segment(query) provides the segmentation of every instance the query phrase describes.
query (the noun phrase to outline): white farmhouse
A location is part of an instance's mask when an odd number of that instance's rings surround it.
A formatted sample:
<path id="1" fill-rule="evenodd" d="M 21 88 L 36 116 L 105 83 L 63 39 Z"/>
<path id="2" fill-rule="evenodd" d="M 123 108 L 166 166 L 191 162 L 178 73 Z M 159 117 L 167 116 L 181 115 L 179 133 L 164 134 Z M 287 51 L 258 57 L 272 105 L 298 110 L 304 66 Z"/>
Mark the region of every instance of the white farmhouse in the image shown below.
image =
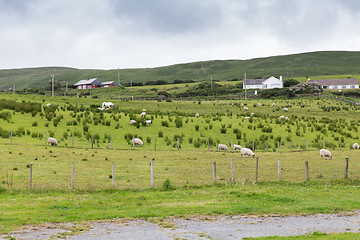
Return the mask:
<path id="1" fill-rule="evenodd" d="M 272 76 L 270 78 L 266 79 L 248 79 L 243 81 L 243 89 L 266 89 L 279 88 L 283 88 L 283 85 L 282 76 L 278 77 L 280 78 L 278 79 Z"/>
<path id="2" fill-rule="evenodd" d="M 352 89 L 359 88 L 359 84 L 358 79 L 354 78 L 350 78 L 348 79 L 340 79 L 322 80 L 310 80 L 309 78 L 308 82 L 312 83 L 316 83 L 320 85 L 324 89 Z"/>

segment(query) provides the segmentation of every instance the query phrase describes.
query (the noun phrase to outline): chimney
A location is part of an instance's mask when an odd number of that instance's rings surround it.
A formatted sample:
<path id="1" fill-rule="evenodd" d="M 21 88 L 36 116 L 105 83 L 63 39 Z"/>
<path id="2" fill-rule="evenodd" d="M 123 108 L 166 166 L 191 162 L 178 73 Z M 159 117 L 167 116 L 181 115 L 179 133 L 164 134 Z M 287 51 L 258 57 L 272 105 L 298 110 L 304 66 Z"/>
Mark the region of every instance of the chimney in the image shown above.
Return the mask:
<path id="1" fill-rule="evenodd" d="M 279 77 L 279 78 L 282 83 L 282 76 Z"/>

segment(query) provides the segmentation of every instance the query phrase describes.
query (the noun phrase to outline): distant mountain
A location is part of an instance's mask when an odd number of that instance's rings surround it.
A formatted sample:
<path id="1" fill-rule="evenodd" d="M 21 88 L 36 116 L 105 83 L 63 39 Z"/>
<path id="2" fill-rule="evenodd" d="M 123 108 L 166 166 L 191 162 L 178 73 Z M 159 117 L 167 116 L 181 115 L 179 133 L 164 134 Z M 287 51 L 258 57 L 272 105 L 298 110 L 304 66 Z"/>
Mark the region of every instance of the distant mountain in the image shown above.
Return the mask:
<path id="1" fill-rule="evenodd" d="M 170 82 L 177 80 L 188 80 L 201 81 L 205 79 L 210 79 L 211 75 L 216 80 L 224 80 L 243 79 L 245 71 L 248 78 L 261 78 L 273 75 L 278 76 L 282 75 L 284 78 L 305 77 L 324 75 L 347 74 L 358 74 L 360 71 L 360 52 L 340 51 L 325 51 L 321 52 L 314 52 L 252 59 L 248 60 L 215 60 L 172 65 L 168 66 L 152 68 L 132 69 L 120 69 L 120 84 L 129 83 L 131 79 L 134 82 L 144 82 L 158 80 L 164 80 Z M 118 70 L 102 70 L 80 69 L 61 67 L 42 67 L 34 68 L 0 70 L 0 89 L 9 89 L 16 83 L 16 89 L 43 87 L 48 85 L 53 73 L 55 76 L 55 81 L 64 84 L 66 80 L 71 85 L 82 79 L 98 77 L 100 81 L 118 81 Z"/>

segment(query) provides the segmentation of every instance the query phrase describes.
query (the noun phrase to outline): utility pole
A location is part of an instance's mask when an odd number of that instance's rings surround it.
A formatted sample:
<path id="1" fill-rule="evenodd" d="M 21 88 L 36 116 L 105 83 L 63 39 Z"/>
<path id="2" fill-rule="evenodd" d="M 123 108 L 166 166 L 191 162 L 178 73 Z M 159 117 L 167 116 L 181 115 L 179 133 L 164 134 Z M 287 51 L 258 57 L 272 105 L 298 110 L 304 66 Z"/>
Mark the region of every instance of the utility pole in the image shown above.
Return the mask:
<path id="1" fill-rule="evenodd" d="M 245 103 L 247 101 L 246 90 L 247 86 L 246 88 L 246 71 L 245 74 L 244 82 L 245 92 Z"/>
<path id="2" fill-rule="evenodd" d="M 54 96 L 54 74 L 51 75 L 52 79 L 52 96 Z"/>
<path id="3" fill-rule="evenodd" d="M 118 70 L 118 84 L 120 87 L 120 76 L 119 67 Z"/>

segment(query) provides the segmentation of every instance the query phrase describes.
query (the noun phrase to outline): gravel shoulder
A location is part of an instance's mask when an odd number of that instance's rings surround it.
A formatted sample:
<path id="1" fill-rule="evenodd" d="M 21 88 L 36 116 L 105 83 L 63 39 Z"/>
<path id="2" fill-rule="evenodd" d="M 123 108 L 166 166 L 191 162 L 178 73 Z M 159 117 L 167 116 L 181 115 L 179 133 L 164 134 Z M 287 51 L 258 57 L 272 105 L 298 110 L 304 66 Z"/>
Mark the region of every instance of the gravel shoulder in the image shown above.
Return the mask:
<path id="1" fill-rule="evenodd" d="M 40 226 L 23 228 L 25 229 L 4 235 L 0 235 L 0 239 L 9 239 L 11 236 L 18 240 L 23 239 L 71 239 L 75 240 L 96 239 L 137 239 L 148 240 L 156 239 L 160 240 L 177 239 L 222 239 L 226 240 L 241 239 L 245 237 L 280 236 L 294 236 L 307 234 L 311 234 L 316 231 L 326 233 L 360 232 L 360 212 L 354 212 L 343 214 L 334 214 L 330 215 L 320 214 L 308 216 L 288 216 L 284 217 L 276 216 L 263 217 L 253 216 L 232 216 L 200 217 L 184 219 L 185 218 L 171 218 L 161 222 L 151 222 L 143 220 L 123 220 L 101 221 L 95 222 L 91 221 L 80 224 L 67 223 L 51 224 L 45 224 Z"/>

